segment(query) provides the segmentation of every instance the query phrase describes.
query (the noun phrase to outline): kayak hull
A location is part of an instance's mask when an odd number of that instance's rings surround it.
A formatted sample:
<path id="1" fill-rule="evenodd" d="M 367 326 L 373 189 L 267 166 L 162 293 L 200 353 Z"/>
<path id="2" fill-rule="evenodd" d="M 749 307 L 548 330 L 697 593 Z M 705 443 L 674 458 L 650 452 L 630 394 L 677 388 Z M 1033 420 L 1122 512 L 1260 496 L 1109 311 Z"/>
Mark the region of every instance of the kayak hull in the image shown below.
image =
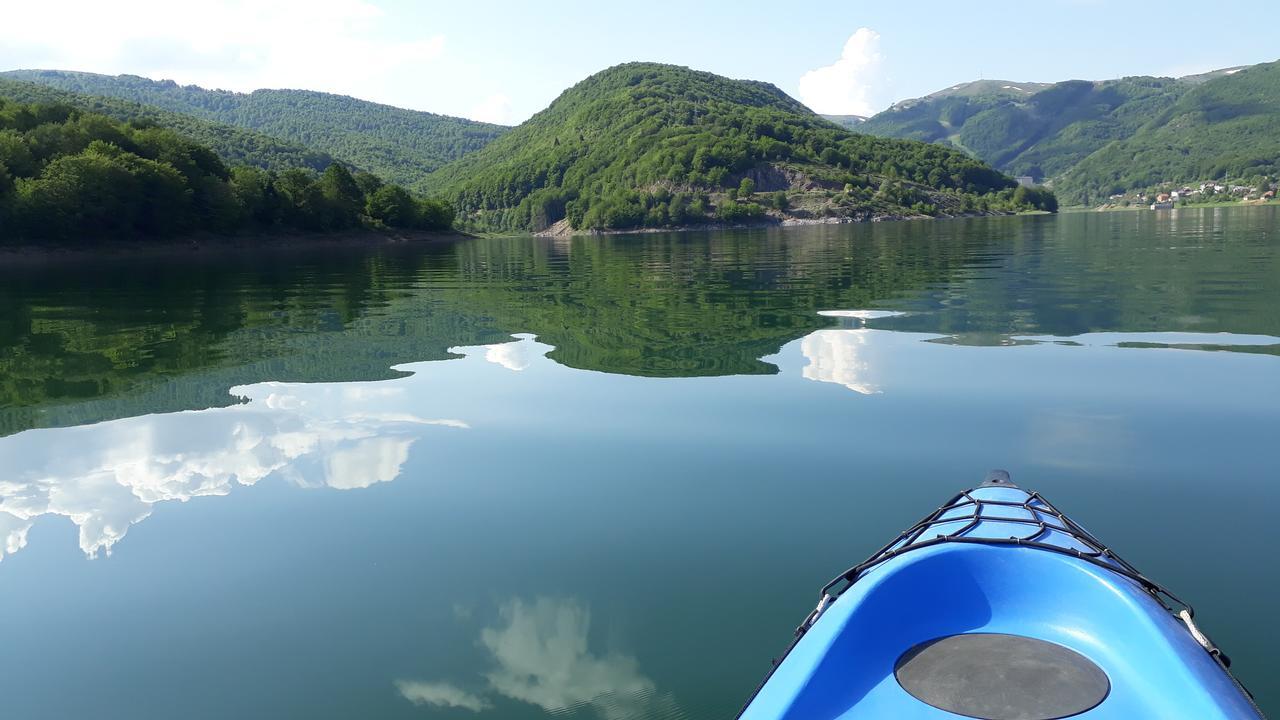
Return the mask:
<path id="1" fill-rule="evenodd" d="M 814 619 L 742 713 L 743 720 L 976 717 L 997 719 L 1047 720 L 1069 716 L 1089 719 L 1170 718 L 1225 719 L 1261 717 L 1252 702 L 1222 666 L 1147 588 L 1116 571 L 1108 562 L 1039 547 L 978 542 L 942 542 L 906 550 L 867 570 Z M 1080 681 L 1052 667 L 1028 665 L 1004 654 L 987 658 L 942 658 L 982 669 L 972 686 L 985 688 L 979 697 L 967 696 L 954 677 L 934 683 L 937 697 L 907 691 L 898 672 L 911 651 L 939 639 L 978 634 L 1008 636 L 1057 645 L 1062 656 L 1078 657 Z M 1040 682 L 1047 683 L 1048 692 L 1025 691 Z M 1017 488 L 999 488 L 995 496 L 1009 497 Z M 988 534 L 1002 531 L 989 523 Z"/>

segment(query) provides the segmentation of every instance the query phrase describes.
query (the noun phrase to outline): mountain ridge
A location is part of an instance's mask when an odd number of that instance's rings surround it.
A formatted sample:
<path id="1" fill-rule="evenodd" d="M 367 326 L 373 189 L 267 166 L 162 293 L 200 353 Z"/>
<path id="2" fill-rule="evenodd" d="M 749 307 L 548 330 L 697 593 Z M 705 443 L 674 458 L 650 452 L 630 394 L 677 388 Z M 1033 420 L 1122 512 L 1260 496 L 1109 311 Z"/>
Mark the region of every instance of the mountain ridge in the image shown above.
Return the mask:
<path id="1" fill-rule="evenodd" d="M 481 147 L 507 131 L 507 127 L 428 112 L 411 110 L 343 95 L 309 90 L 261 89 L 248 93 L 208 89 L 195 85 L 181 85 L 171 80 L 154 80 L 134 75 L 112 75 L 58 70 L 15 70 L 0 73 L 0 77 L 27 81 L 87 95 L 113 97 L 251 130 L 310 148 L 400 184 L 412 185 L 437 168 Z"/>
<path id="2" fill-rule="evenodd" d="M 1067 200 L 1081 203 L 1146 185 L 1220 178 L 1253 166 L 1272 167 L 1264 159 L 1280 152 L 1280 141 L 1247 140 L 1246 157 L 1237 157 L 1240 147 L 1229 139 L 1219 143 L 1184 142 L 1169 131 L 1159 130 L 1185 97 L 1212 94 L 1217 87 L 1233 85 L 1238 77 L 1278 63 L 1266 63 L 1250 66 L 1236 66 L 1178 78 L 1135 76 L 1100 81 L 1070 80 L 1050 84 L 977 81 L 955 85 L 929 95 L 899 102 L 861 124 L 857 130 L 885 137 L 911 138 L 958 148 L 1005 172 L 1047 180 Z M 1215 163 L 1212 157 L 1202 156 L 1195 162 L 1179 162 L 1169 147 L 1163 154 L 1153 146 L 1162 140 L 1171 146 L 1180 144 L 1183 152 L 1212 147 L 1235 158 L 1229 163 Z M 1130 141 L 1143 150 L 1150 172 L 1125 173 L 1122 154 Z M 1233 131 L 1212 121 L 1196 123 L 1197 131 L 1206 136 Z"/>
<path id="3" fill-rule="evenodd" d="M 331 156 L 304 146 L 251 130 L 113 97 L 82 94 L 35 83 L 11 79 L 0 75 L 0 98 L 20 103 L 61 104 L 83 111 L 107 116 L 121 122 L 137 124 L 153 124 L 168 128 L 207 146 L 228 164 L 242 164 L 278 171 L 294 168 L 308 168 L 319 172 L 335 161 Z"/>

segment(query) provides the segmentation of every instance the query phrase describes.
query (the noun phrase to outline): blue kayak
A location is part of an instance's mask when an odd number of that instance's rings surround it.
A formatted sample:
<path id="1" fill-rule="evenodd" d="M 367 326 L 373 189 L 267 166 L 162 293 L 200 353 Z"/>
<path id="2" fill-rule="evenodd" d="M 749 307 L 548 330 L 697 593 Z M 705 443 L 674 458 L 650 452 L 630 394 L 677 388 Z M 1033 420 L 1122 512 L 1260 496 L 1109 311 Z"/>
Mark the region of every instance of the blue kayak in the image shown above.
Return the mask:
<path id="1" fill-rule="evenodd" d="M 1197 627 L 1190 607 L 1144 576 L 1039 495 L 1013 486 L 1006 472 L 996 470 L 980 487 L 961 493 L 823 589 L 818 606 L 796 631 L 796 639 L 740 714 L 741 720 L 930 719 L 968 717 L 986 720 L 1133 719 L 1143 718 L 1213 720 L 1263 717 L 1250 695 L 1228 671 L 1229 660 Z"/>

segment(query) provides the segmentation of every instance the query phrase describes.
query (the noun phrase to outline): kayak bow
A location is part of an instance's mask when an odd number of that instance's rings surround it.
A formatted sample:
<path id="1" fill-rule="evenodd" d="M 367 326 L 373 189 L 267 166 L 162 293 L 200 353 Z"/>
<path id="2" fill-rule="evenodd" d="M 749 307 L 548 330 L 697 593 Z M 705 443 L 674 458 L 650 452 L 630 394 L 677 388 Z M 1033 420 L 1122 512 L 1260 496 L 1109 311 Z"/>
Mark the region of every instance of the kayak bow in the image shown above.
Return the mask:
<path id="1" fill-rule="evenodd" d="M 1123 560 L 1039 495 L 1013 486 L 1006 472 L 994 471 L 980 487 L 963 492 L 910 528 L 866 561 L 845 572 L 823 588 L 819 604 L 796 631 L 796 639 L 739 715 L 741 720 L 911 719 L 966 717 L 993 720 L 1192 718 L 1198 720 L 1262 718 L 1262 712 L 1228 669 L 1229 661 L 1195 624 L 1192 609 Z"/>

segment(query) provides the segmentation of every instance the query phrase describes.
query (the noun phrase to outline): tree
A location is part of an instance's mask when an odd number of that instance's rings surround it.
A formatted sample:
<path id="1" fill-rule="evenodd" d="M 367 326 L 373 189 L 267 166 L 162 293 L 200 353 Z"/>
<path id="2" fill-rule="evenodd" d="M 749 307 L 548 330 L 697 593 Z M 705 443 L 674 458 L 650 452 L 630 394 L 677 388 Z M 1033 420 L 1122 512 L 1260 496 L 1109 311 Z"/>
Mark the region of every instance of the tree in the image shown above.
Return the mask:
<path id="1" fill-rule="evenodd" d="M 23 185 L 20 201 L 27 231 L 31 235 L 70 238 L 82 235 L 123 237 L 130 234 L 163 235 L 182 228 L 189 211 L 189 193 L 183 177 L 170 166 L 123 152 L 119 148 L 97 141 L 80 154 L 57 158 L 48 165 L 38 179 Z"/>
<path id="2" fill-rule="evenodd" d="M 371 195 L 384 185 L 384 181 L 378 176 L 368 172 L 360 172 L 355 175 L 354 179 L 361 192 L 366 198 Z"/>
<path id="3" fill-rule="evenodd" d="M 418 223 L 418 208 L 412 196 L 403 188 L 397 185 L 382 185 L 368 197 L 365 209 L 366 214 L 373 219 L 391 227 L 410 228 Z"/>
<path id="4" fill-rule="evenodd" d="M 318 231 L 331 229 L 331 215 L 328 211 L 328 204 L 312 173 L 302 169 L 292 169 L 280 174 L 275 184 L 281 199 L 281 220 L 286 225 L 303 230 Z"/>
<path id="5" fill-rule="evenodd" d="M 447 230 L 452 227 L 455 217 L 455 211 L 451 205 L 441 200 L 433 199 L 426 199 L 419 202 L 418 212 L 419 220 L 419 227 L 430 230 Z"/>
<path id="6" fill-rule="evenodd" d="M 346 228 L 358 224 L 359 216 L 364 206 L 364 194 L 348 170 L 339 163 L 333 163 L 324 171 L 317 184 L 320 192 L 328 206 L 329 216 L 326 225 L 331 228 Z"/>
<path id="7" fill-rule="evenodd" d="M 738 189 L 738 196 L 749 198 L 755 193 L 756 184 L 750 177 L 744 177 L 740 183 Z"/>
<path id="8" fill-rule="evenodd" d="M 12 175 L 18 177 L 30 177 L 38 172 L 38 167 L 23 136 L 16 130 L 0 130 L 0 163 L 4 164 Z"/>
<path id="9" fill-rule="evenodd" d="M 279 219 L 281 201 L 270 174 L 256 167 L 240 166 L 232 170 L 232 190 L 241 208 L 243 219 L 259 227 L 269 227 L 275 225 Z"/>

